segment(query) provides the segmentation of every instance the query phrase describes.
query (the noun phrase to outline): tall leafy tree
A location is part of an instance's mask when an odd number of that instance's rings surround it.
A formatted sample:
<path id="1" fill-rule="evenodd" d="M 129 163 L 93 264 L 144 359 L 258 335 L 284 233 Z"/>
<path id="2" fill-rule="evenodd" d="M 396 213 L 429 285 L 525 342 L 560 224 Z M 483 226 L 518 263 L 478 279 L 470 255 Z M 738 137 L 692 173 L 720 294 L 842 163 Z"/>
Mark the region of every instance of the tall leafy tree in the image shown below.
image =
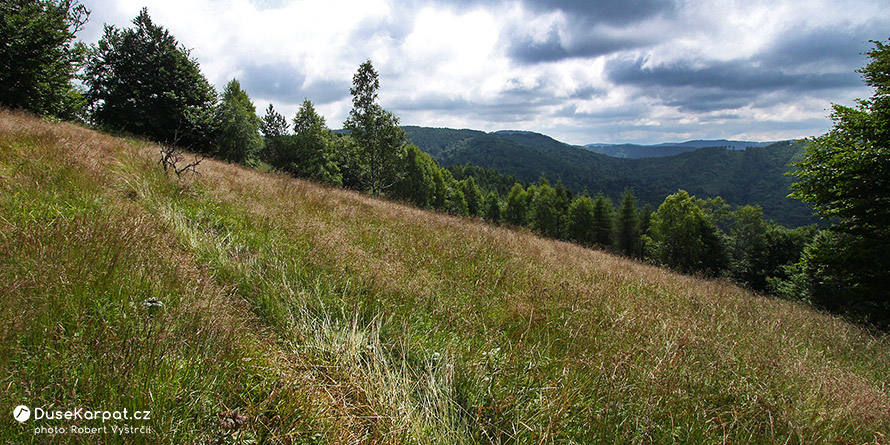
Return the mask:
<path id="1" fill-rule="evenodd" d="M 521 226 L 526 224 L 528 220 L 528 193 L 518 182 L 514 184 L 507 197 L 506 206 L 503 217 L 506 222 L 517 226 Z"/>
<path id="2" fill-rule="evenodd" d="M 557 237 L 560 235 L 559 230 L 559 221 L 561 217 L 559 213 L 559 204 L 556 190 L 545 182 L 537 187 L 537 191 L 534 196 L 531 202 L 531 221 L 533 228 L 543 235 L 550 237 Z"/>
<path id="3" fill-rule="evenodd" d="M 5 0 L 0 3 L 0 105 L 12 108 L 26 109 L 41 115 L 48 115 L 68 119 L 81 118 L 85 104 L 82 95 L 72 82 L 84 58 L 86 48 L 81 44 L 74 42 L 75 34 L 80 31 L 88 19 L 89 11 L 76 0 Z"/>
<path id="4" fill-rule="evenodd" d="M 793 173 L 799 179 L 792 186 L 794 196 L 810 204 L 819 215 L 831 221 L 831 234 L 823 234 L 807 249 L 804 268 L 817 276 L 810 277 L 811 286 L 806 291 L 816 303 L 863 312 L 870 312 L 890 321 L 890 254 L 890 172 L 890 43 L 874 41 L 874 48 L 867 53 L 870 62 L 859 71 L 874 93 L 869 99 L 859 100 L 855 108 L 833 104 L 833 127 L 828 133 L 812 140 L 807 146 L 805 158 Z"/>
<path id="5" fill-rule="evenodd" d="M 733 223 L 729 232 L 727 249 L 729 258 L 729 274 L 735 281 L 757 290 L 764 290 L 766 285 L 769 251 L 767 243 L 767 234 L 769 227 L 763 217 L 762 208 L 748 205 L 741 207 L 733 211 Z"/>
<path id="6" fill-rule="evenodd" d="M 233 79 L 227 85 L 222 95 L 222 99 L 217 108 L 215 119 L 218 130 L 216 134 L 216 149 L 219 156 L 224 159 L 230 161 L 249 164 L 255 164 L 258 160 L 259 153 L 263 146 L 263 141 L 260 135 L 261 120 L 256 114 L 255 107 L 247 94 L 241 87 L 237 79 Z"/>
<path id="7" fill-rule="evenodd" d="M 153 23 L 146 8 L 133 20 L 134 28 L 120 29 L 106 25 L 104 37 L 92 49 L 92 56 L 86 67 L 87 96 L 92 108 L 91 118 L 97 124 L 107 129 L 128 132 L 162 142 L 175 143 L 202 151 L 210 150 L 213 140 L 213 117 L 216 101 L 216 92 L 200 71 L 198 64 L 167 30 Z"/>
<path id="8" fill-rule="evenodd" d="M 305 99 L 293 120 L 294 134 L 294 158 L 287 167 L 294 174 L 315 180 L 340 185 L 342 178 L 339 167 L 335 161 L 334 157 L 331 131 L 327 128 L 324 118 L 317 113 L 311 101 Z"/>
<path id="9" fill-rule="evenodd" d="M 441 174 L 439 166 L 434 159 L 426 153 L 422 152 L 416 145 L 409 144 L 406 150 L 406 156 L 404 157 L 403 174 L 392 190 L 395 197 L 407 200 L 419 207 L 429 207 L 434 205 L 437 192 L 437 177 L 441 183 Z"/>
<path id="10" fill-rule="evenodd" d="M 501 222 L 502 218 L 502 209 L 499 196 L 492 190 L 485 198 L 483 210 L 483 215 L 485 219 L 496 224 Z"/>
<path id="11" fill-rule="evenodd" d="M 682 190 L 667 197 L 662 204 L 653 215 L 648 235 L 643 238 L 650 259 L 685 273 L 701 272 L 716 275 L 725 267 L 718 229 L 686 191 Z"/>
<path id="12" fill-rule="evenodd" d="M 350 90 L 353 97 L 353 107 L 344 125 L 350 132 L 356 144 L 357 163 L 360 167 L 363 174 L 362 183 L 375 197 L 397 182 L 400 172 L 398 168 L 405 153 L 408 138 L 398 124 L 398 118 L 384 109 L 377 103 L 379 84 L 379 77 L 370 60 L 361 64 L 353 79 L 353 85 Z"/>
<path id="13" fill-rule="evenodd" d="M 468 214 L 472 216 L 478 216 L 482 213 L 483 198 L 482 194 L 474 178 L 471 176 L 461 181 L 460 180 L 461 189 L 467 202 Z"/>
<path id="14" fill-rule="evenodd" d="M 591 245 L 595 243 L 595 236 L 593 231 L 594 225 L 594 201 L 586 194 L 573 200 L 568 209 L 567 216 L 567 235 L 571 240 L 584 245 Z"/>
<path id="15" fill-rule="evenodd" d="M 468 215 L 468 206 L 463 192 L 458 181 L 451 180 L 449 183 L 449 194 L 445 206 L 445 210 L 449 213 L 459 216 L 464 216 Z"/>

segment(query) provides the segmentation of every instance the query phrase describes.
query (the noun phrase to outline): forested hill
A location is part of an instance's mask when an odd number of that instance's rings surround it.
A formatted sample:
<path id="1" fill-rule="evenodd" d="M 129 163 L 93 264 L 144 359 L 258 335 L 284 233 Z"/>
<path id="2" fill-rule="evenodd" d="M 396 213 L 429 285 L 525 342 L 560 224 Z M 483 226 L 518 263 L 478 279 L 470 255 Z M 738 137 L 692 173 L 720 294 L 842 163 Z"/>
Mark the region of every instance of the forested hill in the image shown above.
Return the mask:
<path id="1" fill-rule="evenodd" d="M 600 192 L 617 201 L 625 188 L 632 188 L 641 202 L 657 207 L 666 197 L 681 188 L 701 198 L 720 196 L 733 205 L 760 205 L 768 218 L 789 227 L 797 227 L 815 222 L 810 209 L 801 202 L 787 197 L 793 178 L 784 174 L 792 168 L 788 165 L 800 159 L 804 148 L 802 143 L 790 141 L 779 142 L 765 147 L 751 147 L 743 151 L 731 151 L 721 147 L 705 148 L 673 156 L 635 159 L 614 158 L 563 143 L 544 135 L 530 132 L 504 132 L 486 133 L 477 131 L 406 126 L 405 130 L 412 142 L 435 158 L 443 166 L 471 163 L 486 168 L 493 168 L 524 181 L 535 182 L 543 175 L 552 183 L 560 182 L 578 194 L 586 190 L 593 194 Z"/>
<path id="2" fill-rule="evenodd" d="M 586 144 L 583 148 L 598 153 L 621 158 L 638 158 L 671 156 L 708 147 L 724 147 L 730 150 L 744 150 L 750 147 L 761 147 L 770 145 L 775 142 L 732 141 L 723 139 L 724 140 L 698 140 L 679 143 L 665 143 L 654 145 L 622 144 Z"/>

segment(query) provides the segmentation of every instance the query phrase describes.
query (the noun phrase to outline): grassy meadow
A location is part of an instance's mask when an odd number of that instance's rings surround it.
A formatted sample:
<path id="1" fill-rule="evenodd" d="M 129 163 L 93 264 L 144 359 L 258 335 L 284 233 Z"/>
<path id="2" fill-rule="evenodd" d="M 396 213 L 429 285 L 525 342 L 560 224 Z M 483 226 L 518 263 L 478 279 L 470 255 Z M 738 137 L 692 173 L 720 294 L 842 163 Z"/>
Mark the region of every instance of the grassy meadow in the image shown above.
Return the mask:
<path id="1" fill-rule="evenodd" d="M 0 111 L 0 389 L 6 414 L 19 404 L 50 409 L 152 410 L 149 434 L 33 434 L 35 426 L 71 423 L 47 420 L 18 423 L 8 413 L 0 423 L 0 441 L 7 443 L 443 443 L 890 443 L 890 339 L 799 304 L 756 295 L 726 282 L 688 277 L 605 253 L 463 218 L 457 218 L 208 159 L 181 179 L 164 176 L 158 147 L 141 141 L 120 139 L 70 124 L 52 123 L 22 114 Z"/>

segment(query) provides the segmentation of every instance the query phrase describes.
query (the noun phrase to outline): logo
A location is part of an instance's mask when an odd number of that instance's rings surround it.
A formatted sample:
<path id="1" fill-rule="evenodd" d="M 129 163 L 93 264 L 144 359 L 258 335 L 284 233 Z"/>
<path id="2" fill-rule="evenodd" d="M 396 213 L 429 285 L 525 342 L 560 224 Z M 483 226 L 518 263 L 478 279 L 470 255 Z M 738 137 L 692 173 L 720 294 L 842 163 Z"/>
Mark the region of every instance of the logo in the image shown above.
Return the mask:
<path id="1" fill-rule="evenodd" d="M 19 423 L 27 421 L 30 417 L 31 411 L 28 407 L 23 405 L 19 405 L 14 409 L 13 414 L 14 417 Z"/>

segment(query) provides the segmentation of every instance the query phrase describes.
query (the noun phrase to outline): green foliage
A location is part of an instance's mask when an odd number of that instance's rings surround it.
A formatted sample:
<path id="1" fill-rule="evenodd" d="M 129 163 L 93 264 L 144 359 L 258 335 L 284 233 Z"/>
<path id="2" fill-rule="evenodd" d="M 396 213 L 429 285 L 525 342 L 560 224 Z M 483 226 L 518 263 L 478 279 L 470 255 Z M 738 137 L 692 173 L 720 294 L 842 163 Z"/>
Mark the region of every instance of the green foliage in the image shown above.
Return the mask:
<path id="1" fill-rule="evenodd" d="M 213 114 L 216 97 L 215 91 L 200 71 L 197 61 L 189 57 L 189 51 L 162 27 L 153 23 L 145 8 L 133 21 L 135 28 L 119 29 L 107 25 L 104 35 L 93 49 L 86 71 L 87 97 L 92 106 L 92 121 L 101 127 L 110 130 L 127 132 L 157 141 L 189 147 L 198 151 L 209 151 L 213 141 Z"/>
<path id="2" fill-rule="evenodd" d="M 486 195 L 483 205 L 483 217 L 489 221 L 497 224 L 502 221 L 502 214 L 503 212 L 500 199 L 496 193 L 492 191 Z"/>
<path id="3" fill-rule="evenodd" d="M 329 184 L 338 185 L 343 184 L 343 174 L 341 170 L 341 160 L 344 166 L 349 167 L 347 159 L 352 149 L 351 139 L 346 136 L 336 136 L 327 128 L 324 118 L 317 113 L 311 101 L 305 99 L 293 120 L 294 134 L 290 134 L 286 119 L 270 104 L 261 122 L 265 145 L 262 158 L 272 166 L 295 176 Z"/>
<path id="4" fill-rule="evenodd" d="M 289 134 L 288 124 L 286 118 L 275 110 L 273 104 L 270 103 L 265 114 L 261 119 L 261 131 L 264 137 L 267 141 L 275 138 Z"/>
<path id="5" fill-rule="evenodd" d="M 482 191 L 494 191 L 500 196 L 506 196 L 517 181 L 515 177 L 503 174 L 493 168 L 484 168 L 470 164 L 461 165 L 455 164 L 446 168 L 448 169 L 456 180 L 463 180 L 472 177 Z"/>
<path id="6" fill-rule="evenodd" d="M 331 184 L 339 185 L 342 181 L 342 177 L 339 167 L 334 159 L 334 148 L 331 140 L 333 136 L 331 132 L 327 127 L 324 118 L 316 112 L 312 103 L 307 98 L 302 104 L 293 120 L 293 124 L 295 135 L 292 139 L 293 142 L 289 159 L 284 168 L 295 175 Z"/>
<path id="7" fill-rule="evenodd" d="M 233 79 L 227 84 L 215 114 L 215 123 L 217 127 L 215 138 L 216 153 L 221 158 L 228 161 L 254 165 L 258 162 L 259 151 L 263 148 L 263 141 L 260 135 L 261 120 L 256 114 L 255 107 L 247 94 L 241 87 L 237 80 Z"/>
<path id="8" fill-rule="evenodd" d="M 636 200 L 632 189 L 626 189 L 623 195 L 617 217 L 616 226 L 616 246 L 621 253 L 629 257 L 638 257 L 642 255 L 640 236 L 641 237 L 639 216 L 636 207 Z"/>
<path id="9" fill-rule="evenodd" d="M 506 207 L 504 211 L 504 218 L 505 222 L 518 226 L 524 225 L 528 222 L 529 204 L 528 194 L 521 184 L 515 183 L 509 193 L 506 200 Z"/>
<path id="10" fill-rule="evenodd" d="M 563 217 L 560 211 L 556 190 L 546 183 L 543 183 L 536 187 L 536 191 L 531 201 L 530 214 L 532 227 L 544 236 L 555 238 L 560 237 L 560 222 Z"/>
<path id="11" fill-rule="evenodd" d="M 441 192 L 437 184 L 443 184 L 442 175 L 437 163 L 427 154 L 423 152 L 413 144 L 408 144 L 401 169 L 403 173 L 400 179 L 392 188 L 392 193 L 394 197 L 407 200 L 416 206 L 424 208 L 436 205 L 438 196 Z"/>
<path id="12" fill-rule="evenodd" d="M 535 181 L 543 175 L 550 179 L 559 180 L 576 194 L 586 190 L 603 193 L 615 202 L 620 200 L 625 189 L 632 188 L 639 203 L 659 206 L 666 196 L 681 188 L 699 197 L 721 196 L 731 205 L 761 205 L 767 217 L 789 227 L 798 227 L 816 222 L 805 204 L 787 197 L 792 179 L 785 175 L 791 162 L 797 159 L 804 150 L 802 143 L 789 141 L 762 147 L 750 147 L 743 151 L 730 151 L 718 146 L 662 158 L 626 159 L 614 158 L 562 143 L 540 134 L 519 132 L 482 133 L 477 131 L 405 127 L 412 141 L 433 156 L 445 168 L 470 163 L 479 168 L 494 169 L 527 184 Z M 512 185 L 511 181 L 499 192 L 505 197 Z M 480 186 L 486 187 L 477 177 Z"/>
<path id="13" fill-rule="evenodd" d="M 4 0 L 0 5 L 0 105 L 15 109 L 19 108 L 28 110 L 40 115 L 53 116 L 65 119 L 78 119 L 83 117 L 85 103 L 80 91 L 72 83 L 80 66 L 83 62 L 86 48 L 80 43 L 74 43 L 75 34 L 80 31 L 88 19 L 89 11 L 76 0 Z"/>
<path id="14" fill-rule="evenodd" d="M 596 241 L 596 237 L 594 233 L 594 201 L 587 194 L 574 199 L 567 210 L 567 227 L 566 234 L 569 239 L 583 245 L 593 245 Z"/>
<path id="15" fill-rule="evenodd" d="M 716 276 L 725 266 L 725 256 L 723 252 L 718 229 L 695 202 L 695 198 L 682 190 L 667 197 L 664 202 L 652 216 L 648 235 L 643 238 L 648 256 L 655 261 L 684 273 L 700 272 Z"/>
<path id="16" fill-rule="evenodd" d="M 733 213 L 735 223 L 730 230 L 728 239 L 727 252 L 729 256 L 729 273 L 734 280 L 753 289 L 762 290 L 766 289 L 767 269 L 767 262 L 769 254 L 767 242 L 767 234 L 768 226 L 759 207 L 749 206 L 737 208 Z"/>
<path id="17" fill-rule="evenodd" d="M 353 85 L 350 90 L 353 97 L 353 107 L 344 125 L 356 142 L 355 162 L 361 175 L 359 181 L 363 188 L 367 189 L 376 197 L 398 181 L 400 172 L 398 167 L 405 153 L 408 140 L 406 134 L 398 125 L 398 119 L 390 112 L 383 109 L 377 102 L 377 91 L 379 87 L 378 74 L 369 60 L 361 64 L 353 79 Z"/>
<path id="18" fill-rule="evenodd" d="M 444 208 L 445 211 L 453 215 L 460 216 L 464 216 L 468 215 L 468 208 L 467 201 L 463 192 L 457 183 L 452 183 L 449 189 L 450 192 L 447 198 Z"/>
<path id="19" fill-rule="evenodd" d="M 845 308 L 859 312 L 862 306 L 868 306 L 868 311 L 890 321 L 890 293 L 886 284 L 890 281 L 890 216 L 890 111 L 890 45 L 880 42 L 873 42 L 875 46 L 867 55 L 871 61 L 860 70 L 867 84 L 874 88 L 874 95 L 869 100 L 860 100 L 856 109 L 833 104 L 833 128 L 826 134 L 812 140 L 807 146 L 805 159 L 797 164 L 798 169 L 793 174 L 799 179 L 793 186 L 794 196 L 810 204 L 818 214 L 832 222 L 833 235 L 820 235 L 808 249 L 802 267 L 806 273 L 817 274 L 808 278 L 813 285 L 810 293 L 815 301 L 828 307 Z"/>
<path id="20" fill-rule="evenodd" d="M 478 216 L 481 214 L 483 203 L 483 197 L 481 192 L 473 177 L 470 177 L 459 182 L 461 190 L 462 191 L 467 203 L 468 214 L 472 216 Z"/>
<path id="21" fill-rule="evenodd" d="M 261 160 L 276 168 L 280 168 L 285 165 L 289 149 L 288 136 L 290 135 L 289 126 L 286 118 L 275 110 L 273 105 L 270 103 L 266 110 L 265 114 L 261 119 L 260 129 L 263 135 L 263 148 L 260 154 Z"/>
<path id="22" fill-rule="evenodd" d="M 593 211 L 593 225 L 592 230 L 593 242 L 601 247 L 606 248 L 610 247 L 613 243 L 613 234 L 615 227 L 614 204 L 602 194 L 598 194 L 594 200 Z"/>

